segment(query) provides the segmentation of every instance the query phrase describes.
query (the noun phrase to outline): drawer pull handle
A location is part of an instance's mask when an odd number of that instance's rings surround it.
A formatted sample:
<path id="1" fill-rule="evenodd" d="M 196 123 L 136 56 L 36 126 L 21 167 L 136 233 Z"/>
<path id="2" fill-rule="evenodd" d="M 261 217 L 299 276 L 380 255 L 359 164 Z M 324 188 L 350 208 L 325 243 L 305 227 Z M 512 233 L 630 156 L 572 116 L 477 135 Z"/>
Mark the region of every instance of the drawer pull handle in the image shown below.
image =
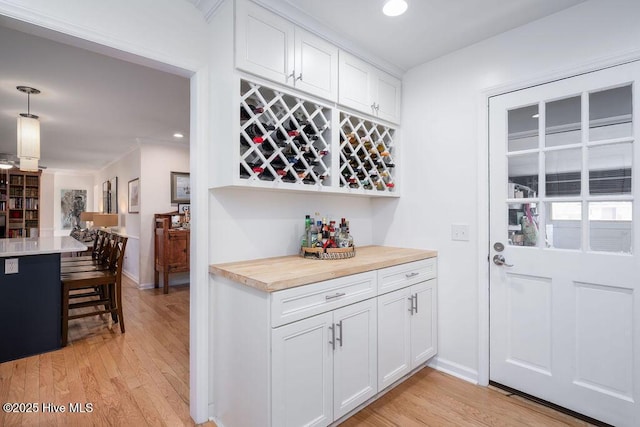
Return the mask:
<path id="1" fill-rule="evenodd" d="M 419 272 L 411 272 L 413 273 L 409 273 L 405 274 L 405 275 L 407 279 L 410 278 L 414 277 L 420 274 Z"/>
<path id="2" fill-rule="evenodd" d="M 337 293 L 333 295 L 328 295 L 325 297 L 327 301 L 328 300 L 329 300 L 341 297 L 346 295 L 346 293 Z"/>

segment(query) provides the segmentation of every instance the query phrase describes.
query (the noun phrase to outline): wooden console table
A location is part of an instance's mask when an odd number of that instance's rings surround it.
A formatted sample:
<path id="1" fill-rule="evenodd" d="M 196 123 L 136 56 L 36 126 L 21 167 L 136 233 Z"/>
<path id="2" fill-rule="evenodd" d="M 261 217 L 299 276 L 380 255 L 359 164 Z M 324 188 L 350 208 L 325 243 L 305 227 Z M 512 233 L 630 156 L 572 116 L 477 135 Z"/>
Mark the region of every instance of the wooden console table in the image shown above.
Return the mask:
<path id="1" fill-rule="evenodd" d="M 190 230 L 187 228 L 171 228 L 171 217 L 179 214 L 175 211 L 174 213 L 158 214 L 154 215 L 155 238 L 154 251 L 155 251 L 154 286 L 159 288 L 159 277 L 161 272 L 163 275 L 163 290 L 166 295 L 169 289 L 169 273 L 189 272 L 190 262 Z"/>

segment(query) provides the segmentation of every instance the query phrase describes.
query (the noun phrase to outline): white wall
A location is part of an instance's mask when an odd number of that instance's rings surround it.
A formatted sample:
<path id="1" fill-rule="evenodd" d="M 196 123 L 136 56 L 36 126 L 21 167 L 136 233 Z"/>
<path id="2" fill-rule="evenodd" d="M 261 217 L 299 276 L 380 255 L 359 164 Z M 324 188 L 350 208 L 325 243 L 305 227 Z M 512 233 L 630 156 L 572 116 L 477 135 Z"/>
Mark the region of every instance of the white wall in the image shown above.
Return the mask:
<path id="1" fill-rule="evenodd" d="M 41 192 L 41 231 L 42 235 L 46 235 L 52 232 L 56 236 L 68 236 L 72 229 L 62 229 L 61 218 L 61 190 L 87 190 L 86 211 L 94 211 L 94 185 L 93 175 L 89 173 L 75 173 L 72 171 L 44 171 L 41 180 L 42 187 Z"/>
<path id="2" fill-rule="evenodd" d="M 486 260 L 486 251 L 478 249 L 479 234 L 479 219 L 487 215 L 478 208 L 487 202 L 476 196 L 487 183 L 478 179 L 478 171 L 483 169 L 483 153 L 486 149 L 486 117 L 482 110 L 482 93 L 489 88 L 542 78 L 553 73 L 566 72 L 589 63 L 640 49 L 640 26 L 637 21 L 640 11 L 640 2 L 630 0 L 609 2 L 593 0 L 490 39 L 410 70 L 404 77 L 402 115 L 403 182 L 402 197 L 395 206 L 374 200 L 374 222 L 386 233 L 374 235 L 377 243 L 435 249 L 439 251 L 439 355 L 436 365 L 472 380 L 477 380 L 480 339 L 478 330 L 479 316 L 479 287 L 487 284 L 478 273 L 479 262 Z M 470 224 L 470 242 L 451 241 L 451 224 Z"/>
<path id="3" fill-rule="evenodd" d="M 140 177 L 141 169 L 141 151 L 139 147 L 133 149 L 95 174 L 93 183 L 100 191 L 104 182 L 115 177 L 117 178 L 117 209 L 119 225 L 117 231 L 128 236 L 127 246 L 125 252 L 125 258 L 123 266 L 123 272 L 134 281 L 139 282 L 140 260 L 139 248 L 140 224 L 140 214 L 128 214 L 128 182 L 133 179 Z M 97 211 L 102 211 L 103 205 L 101 197 Z"/>
<path id="4" fill-rule="evenodd" d="M 140 214 L 138 215 L 140 243 L 140 275 L 139 286 L 144 287 L 153 286 L 154 240 L 154 229 L 153 218 L 154 214 L 171 212 L 177 210 L 177 204 L 171 204 L 171 190 L 170 171 L 189 173 L 189 148 L 186 144 L 166 145 L 153 145 L 143 144 L 141 148 L 140 189 Z M 170 284 L 186 283 L 190 280 L 187 273 L 171 274 L 169 280 Z"/>

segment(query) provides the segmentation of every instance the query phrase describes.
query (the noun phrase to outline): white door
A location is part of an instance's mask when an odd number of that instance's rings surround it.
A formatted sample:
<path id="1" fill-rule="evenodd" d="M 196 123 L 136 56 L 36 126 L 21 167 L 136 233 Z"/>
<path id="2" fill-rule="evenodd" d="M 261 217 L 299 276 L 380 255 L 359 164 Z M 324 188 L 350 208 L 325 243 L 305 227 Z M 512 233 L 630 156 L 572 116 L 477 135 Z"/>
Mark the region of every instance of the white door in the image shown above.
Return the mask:
<path id="1" fill-rule="evenodd" d="M 408 287 L 377 297 L 378 309 L 378 386 L 381 391 L 411 371 L 411 324 L 410 320 L 411 300 L 410 288 Z"/>
<path id="2" fill-rule="evenodd" d="M 272 336 L 272 426 L 325 426 L 333 422 L 333 350 L 331 344 L 330 328 L 333 324 L 333 313 L 329 312 L 273 329 Z"/>
<path id="3" fill-rule="evenodd" d="M 413 310 L 410 314 L 411 322 L 411 368 L 413 369 L 425 363 L 437 353 L 437 283 L 436 278 L 411 286 L 410 291 L 414 298 L 414 305 Z"/>
<path id="4" fill-rule="evenodd" d="M 640 243 L 639 222 L 640 150 L 635 139 L 640 133 L 640 90 L 640 64 L 636 62 L 494 97 L 490 104 L 490 380 L 616 426 L 640 426 Z"/>
<path id="5" fill-rule="evenodd" d="M 369 399 L 377 393 L 377 308 L 376 299 L 370 299 L 335 310 L 334 315 L 335 340 L 334 361 L 334 418 L 338 419 Z"/>
<path id="6" fill-rule="evenodd" d="M 295 31 L 295 79 L 295 87 L 300 90 L 337 102 L 338 86 L 338 48 L 322 39 L 306 31 L 296 28 Z"/>

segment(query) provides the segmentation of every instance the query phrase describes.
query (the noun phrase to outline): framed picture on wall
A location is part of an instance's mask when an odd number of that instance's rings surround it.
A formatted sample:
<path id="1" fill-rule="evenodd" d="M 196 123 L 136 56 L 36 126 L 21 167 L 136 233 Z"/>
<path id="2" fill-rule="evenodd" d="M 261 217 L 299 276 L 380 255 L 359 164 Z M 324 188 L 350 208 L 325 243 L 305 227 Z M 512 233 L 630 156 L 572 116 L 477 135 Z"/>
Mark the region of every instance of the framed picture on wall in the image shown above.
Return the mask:
<path id="1" fill-rule="evenodd" d="M 181 172 L 171 172 L 171 203 L 190 203 L 190 174 Z"/>
<path id="2" fill-rule="evenodd" d="M 140 209 L 139 203 L 140 199 L 139 186 L 139 177 L 128 182 L 128 213 L 139 213 L 139 207 Z"/>
<path id="3" fill-rule="evenodd" d="M 181 214 L 183 214 L 190 210 L 190 204 L 186 204 L 180 203 L 178 205 L 178 212 Z"/>

